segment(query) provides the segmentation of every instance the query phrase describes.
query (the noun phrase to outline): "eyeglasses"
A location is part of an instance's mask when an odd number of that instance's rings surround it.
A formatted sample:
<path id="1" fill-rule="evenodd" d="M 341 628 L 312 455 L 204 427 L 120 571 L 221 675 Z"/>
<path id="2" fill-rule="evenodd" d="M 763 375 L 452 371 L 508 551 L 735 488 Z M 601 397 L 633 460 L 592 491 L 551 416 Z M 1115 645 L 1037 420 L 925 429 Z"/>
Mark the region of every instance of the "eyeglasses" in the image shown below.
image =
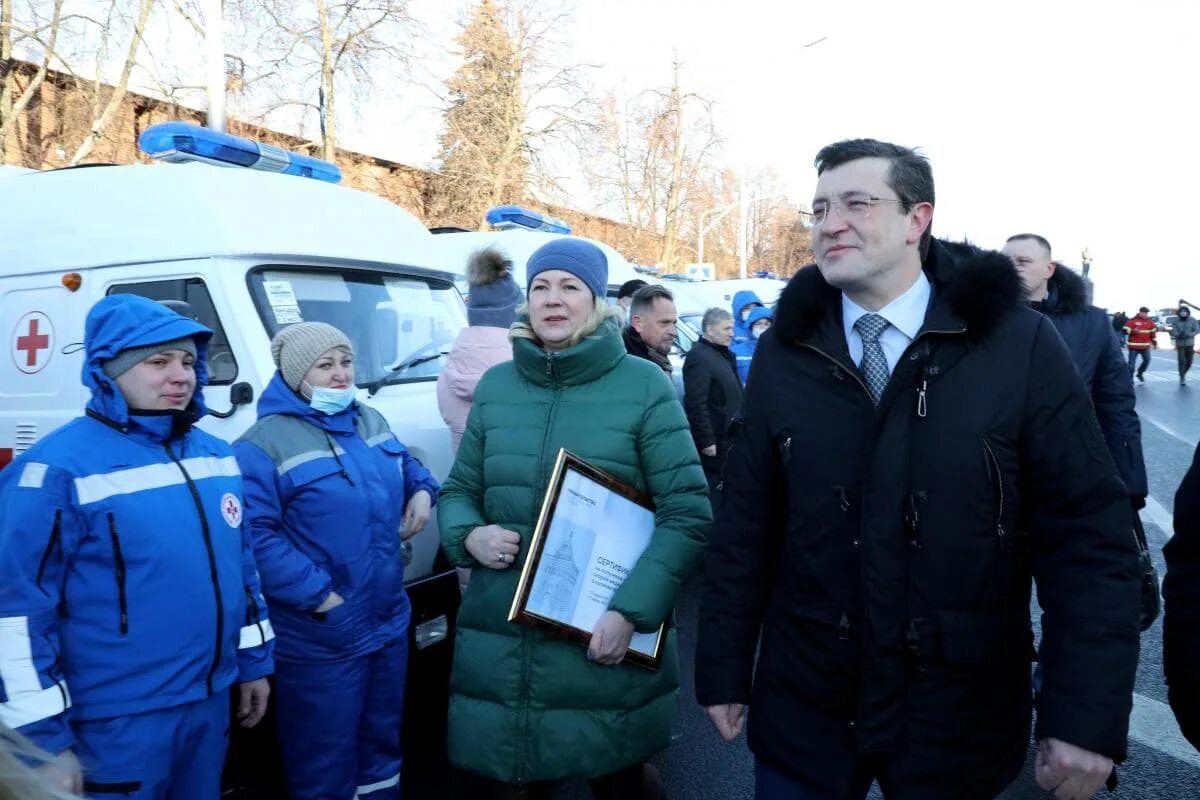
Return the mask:
<path id="1" fill-rule="evenodd" d="M 831 209 L 836 209 L 845 221 L 865 220 L 869 217 L 872 207 L 885 203 L 905 204 L 907 201 L 900 199 L 876 197 L 862 192 L 849 192 L 831 200 L 821 200 L 814 202 L 811 211 L 801 211 L 802 222 L 809 227 L 817 227 L 825 222 Z"/>

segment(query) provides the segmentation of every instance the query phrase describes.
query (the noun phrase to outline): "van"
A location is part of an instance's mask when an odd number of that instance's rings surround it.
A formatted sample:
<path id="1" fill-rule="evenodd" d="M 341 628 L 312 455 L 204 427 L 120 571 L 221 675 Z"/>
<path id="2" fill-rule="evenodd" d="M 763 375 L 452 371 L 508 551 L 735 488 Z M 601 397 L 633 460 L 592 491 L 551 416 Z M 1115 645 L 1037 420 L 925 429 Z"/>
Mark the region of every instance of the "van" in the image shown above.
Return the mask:
<path id="1" fill-rule="evenodd" d="M 436 259 L 428 246 L 433 237 L 417 218 L 384 199 L 332 183 L 337 167 L 266 148 L 276 173 L 285 161 L 306 177 L 215 165 L 224 152 L 208 146 L 237 138 L 180 123 L 166 123 L 173 138 L 171 158 L 210 163 L 94 166 L 52 171 L 0 171 L 0 331 L 9 353 L 0 359 L 0 469 L 47 434 L 81 414 L 89 394 L 81 382 L 85 315 L 105 295 L 133 292 L 159 301 L 183 301 L 194 317 L 214 331 L 208 354 L 210 381 L 202 392 L 211 412 L 199 426 L 232 442 L 256 420 L 255 403 L 274 373 L 269 341 L 282 326 L 302 321 L 323 321 L 342 329 L 355 345 L 358 398 L 382 412 L 399 439 L 440 481 L 446 478 L 452 460 L 448 437 L 436 403 L 436 382 L 445 354 L 466 322 L 465 305 L 456 284 L 461 263 Z M 413 608 L 406 722 L 405 782 L 434 781 L 442 759 L 448 678 L 458 593 L 454 572 L 440 556 L 436 516 L 406 551 L 405 577 Z M 261 787 L 245 797 L 270 797 Z M 255 731 L 274 730 L 271 719 Z"/>

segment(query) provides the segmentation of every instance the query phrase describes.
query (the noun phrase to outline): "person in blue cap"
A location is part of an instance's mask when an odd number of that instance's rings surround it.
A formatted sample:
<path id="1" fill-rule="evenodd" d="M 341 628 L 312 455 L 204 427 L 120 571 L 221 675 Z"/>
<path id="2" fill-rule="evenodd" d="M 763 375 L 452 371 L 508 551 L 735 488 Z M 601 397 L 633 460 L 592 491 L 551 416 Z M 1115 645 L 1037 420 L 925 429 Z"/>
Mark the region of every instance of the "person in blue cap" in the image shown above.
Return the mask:
<path id="1" fill-rule="evenodd" d="M 730 350 L 736 357 L 738 374 L 743 386 L 747 382 L 752 359 L 761 338 L 772 325 L 774 316 L 773 311 L 761 306 L 752 308 L 747 317 L 745 326 L 748 333 L 748 338 L 731 346 Z"/>
<path id="2" fill-rule="evenodd" d="M 239 683 L 238 715 L 244 727 L 256 725 L 267 708 L 274 636 L 259 589 L 256 568 L 242 524 L 242 478 L 229 444 L 193 426 L 207 411 L 199 390 L 207 381 L 205 358 L 211 330 L 150 299 L 121 293 L 99 300 L 86 317 L 83 383 L 92 391 L 84 415 L 56 430 L 0 472 L 0 720 L 59 758 L 42 767 L 60 788 L 93 796 L 117 795 L 145 800 L 217 800 L 231 710 L 228 688 Z"/>

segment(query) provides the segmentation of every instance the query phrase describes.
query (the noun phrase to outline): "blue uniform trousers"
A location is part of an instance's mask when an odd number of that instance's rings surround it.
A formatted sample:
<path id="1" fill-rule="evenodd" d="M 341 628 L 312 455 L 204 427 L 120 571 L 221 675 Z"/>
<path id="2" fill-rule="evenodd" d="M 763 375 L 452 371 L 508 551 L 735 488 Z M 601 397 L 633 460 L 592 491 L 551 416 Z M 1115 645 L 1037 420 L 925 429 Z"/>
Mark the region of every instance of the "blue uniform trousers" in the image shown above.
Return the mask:
<path id="1" fill-rule="evenodd" d="M 400 638 L 371 654 L 336 662 L 305 662 L 276 659 L 276 697 L 280 740 L 291 800 L 396 800 L 400 797 L 401 735 L 408 640 Z"/>
<path id="2" fill-rule="evenodd" d="M 227 746 L 230 704 L 228 691 L 221 691 L 207 699 L 176 707 L 116 718 L 71 722 L 76 741 L 75 751 L 83 766 L 86 796 L 90 798 L 130 798 L 144 800 L 219 800 L 222 767 Z"/>

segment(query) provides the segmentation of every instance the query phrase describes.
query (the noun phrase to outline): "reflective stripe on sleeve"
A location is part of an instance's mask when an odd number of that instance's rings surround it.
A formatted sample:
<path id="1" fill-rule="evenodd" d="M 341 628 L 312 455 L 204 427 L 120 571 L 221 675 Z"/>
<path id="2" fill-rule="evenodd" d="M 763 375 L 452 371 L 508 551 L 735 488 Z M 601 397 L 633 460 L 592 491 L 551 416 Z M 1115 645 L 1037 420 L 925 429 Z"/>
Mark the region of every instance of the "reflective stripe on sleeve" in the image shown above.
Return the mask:
<path id="1" fill-rule="evenodd" d="M 71 703 L 64 681 L 47 688 L 42 687 L 34 662 L 28 626 L 28 616 L 16 617 L 0 618 L 0 677 L 7 700 L 0 704 L 0 722 L 10 728 L 17 728 L 55 715 L 67 709 Z"/>
<path id="2" fill-rule="evenodd" d="M 265 619 L 260 622 L 241 627 L 238 648 L 240 650 L 260 646 L 273 639 L 275 635 L 269 619 Z"/>

